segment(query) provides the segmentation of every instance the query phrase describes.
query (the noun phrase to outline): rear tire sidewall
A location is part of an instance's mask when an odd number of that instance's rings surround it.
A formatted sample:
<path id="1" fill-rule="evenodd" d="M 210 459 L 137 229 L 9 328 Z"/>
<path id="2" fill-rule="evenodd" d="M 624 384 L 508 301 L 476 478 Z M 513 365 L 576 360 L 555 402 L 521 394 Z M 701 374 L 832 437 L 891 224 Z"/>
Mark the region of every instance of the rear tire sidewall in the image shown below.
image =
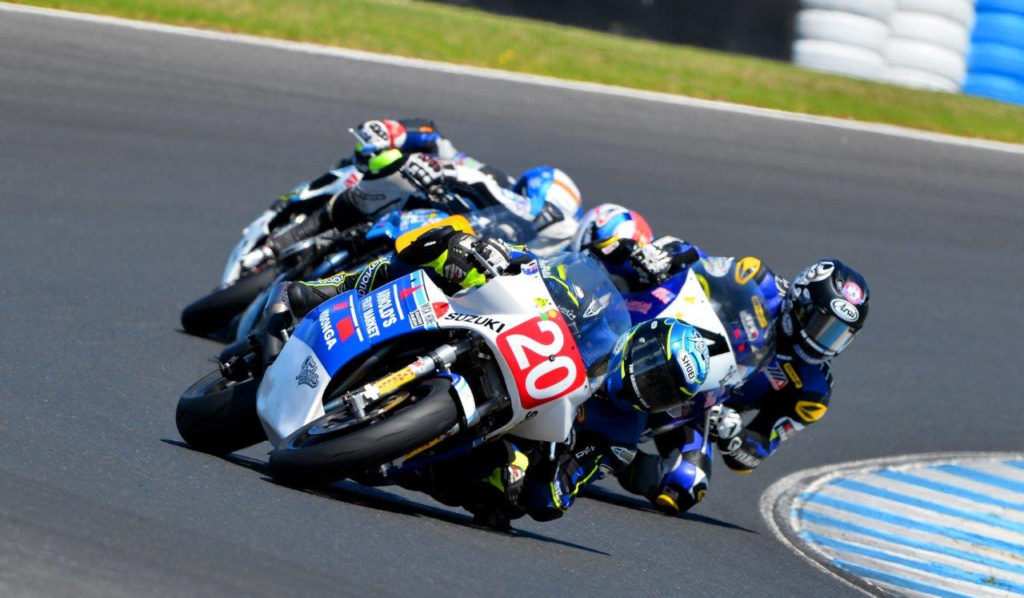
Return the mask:
<path id="1" fill-rule="evenodd" d="M 218 289 L 186 306 L 181 315 L 182 328 L 188 333 L 199 336 L 204 336 L 229 327 L 233 318 L 243 312 L 248 305 L 266 288 L 272 284 L 280 271 L 275 267 L 269 267 L 257 273 L 242 278 L 232 285 L 224 289 Z"/>

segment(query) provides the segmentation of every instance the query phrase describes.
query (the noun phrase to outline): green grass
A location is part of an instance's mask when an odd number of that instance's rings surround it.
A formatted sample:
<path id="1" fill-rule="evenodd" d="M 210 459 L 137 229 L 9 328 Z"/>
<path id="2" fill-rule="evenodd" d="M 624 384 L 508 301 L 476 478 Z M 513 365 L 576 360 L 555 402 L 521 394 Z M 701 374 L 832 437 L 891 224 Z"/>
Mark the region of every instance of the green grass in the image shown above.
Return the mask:
<path id="1" fill-rule="evenodd" d="M 409 0 L 29 0 L 20 3 L 345 47 L 434 60 L 616 85 L 797 112 L 898 125 L 958 135 L 1019 143 L 1024 142 L 1024 108 L 968 96 L 911 90 L 806 71 L 778 62 L 656 42 L 642 41 L 434 3 Z"/>

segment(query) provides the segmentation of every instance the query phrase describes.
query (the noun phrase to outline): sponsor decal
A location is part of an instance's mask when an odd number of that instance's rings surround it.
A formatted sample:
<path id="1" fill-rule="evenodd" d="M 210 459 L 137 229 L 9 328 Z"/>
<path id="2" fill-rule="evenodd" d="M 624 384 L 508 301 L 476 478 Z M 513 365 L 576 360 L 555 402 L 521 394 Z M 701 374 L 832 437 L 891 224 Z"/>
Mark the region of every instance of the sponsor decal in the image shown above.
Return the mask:
<path id="1" fill-rule="evenodd" d="M 777 422 L 774 428 L 774 433 L 781 441 L 785 441 L 793 437 L 793 436 L 798 430 L 793 421 L 788 418 L 784 418 Z"/>
<path id="2" fill-rule="evenodd" d="M 443 319 L 458 322 L 471 323 L 481 327 L 484 327 L 496 333 L 500 333 L 505 329 L 506 324 L 496 319 L 485 316 L 480 316 L 456 312 L 449 312 L 444 315 Z"/>
<path id="3" fill-rule="evenodd" d="M 330 310 L 323 310 L 320 314 L 318 319 L 321 329 L 323 338 L 327 349 L 330 351 L 337 342 L 335 330 L 331 327 Z"/>
<path id="4" fill-rule="evenodd" d="M 864 300 L 864 294 L 862 288 L 856 283 L 852 281 L 849 281 L 844 284 L 841 291 L 844 297 L 854 305 L 861 305 Z"/>
<path id="5" fill-rule="evenodd" d="M 761 270 L 762 264 L 760 260 L 754 257 L 744 257 L 736 263 L 734 278 L 739 285 L 744 285 L 751 281 Z"/>
<path id="6" fill-rule="evenodd" d="M 539 267 L 535 261 L 531 261 L 521 267 L 521 273 L 525 275 L 536 275 L 539 271 Z"/>
<path id="7" fill-rule="evenodd" d="M 768 328 L 768 322 L 761 299 L 757 296 L 751 296 L 751 304 L 758 322 L 761 328 Z"/>
<path id="8" fill-rule="evenodd" d="M 376 300 L 377 310 L 380 315 L 382 327 L 387 328 L 393 325 L 397 322 L 397 318 L 391 294 L 387 289 L 376 293 Z"/>
<path id="9" fill-rule="evenodd" d="M 298 385 L 306 385 L 312 388 L 316 388 L 319 384 L 319 377 L 315 363 L 311 356 L 307 356 L 303 362 L 299 373 L 296 377 Z"/>
<path id="10" fill-rule="evenodd" d="M 405 384 L 415 379 L 415 375 L 411 367 L 406 367 L 383 378 L 377 381 L 375 385 L 380 396 L 384 396 Z"/>
<path id="11" fill-rule="evenodd" d="M 625 302 L 628 310 L 634 312 L 645 314 L 649 313 L 653 305 L 651 302 L 635 300 L 628 300 Z"/>
<path id="12" fill-rule="evenodd" d="M 657 299 L 662 303 L 666 305 L 668 304 L 676 297 L 676 293 L 673 292 L 663 287 L 659 287 L 651 292 L 652 296 Z"/>
<path id="13" fill-rule="evenodd" d="M 794 284 L 806 284 L 826 279 L 832 274 L 835 268 L 833 262 L 823 261 L 815 264 L 804 271 L 800 274 Z"/>
<path id="14" fill-rule="evenodd" d="M 593 299 L 588 306 L 583 315 L 584 318 L 590 318 L 598 315 L 607 307 L 610 301 L 611 297 L 608 293 L 598 298 Z"/>
<path id="15" fill-rule="evenodd" d="M 685 380 L 689 384 L 695 384 L 697 381 L 697 371 L 693 360 L 689 353 L 684 351 L 677 354 L 677 361 L 679 364 Z"/>
<path id="16" fill-rule="evenodd" d="M 788 280 L 775 274 L 774 278 L 776 287 L 778 292 L 780 296 L 786 295 L 790 287 L 790 284 Z"/>
<path id="17" fill-rule="evenodd" d="M 775 391 L 779 391 L 789 384 L 789 380 L 786 374 L 780 366 L 773 362 L 764 369 L 764 375 L 767 377 L 770 384 Z"/>
<path id="18" fill-rule="evenodd" d="M 712 257 L 701 260 L 705 271 L 708 275 L 715 277 L 723 277 L 727 275 L 731 268 L 733 263 L 733 258 L 719 257 Z"/>
<path id="19" fill-rule="evenodd" d="M 810 423 L 818 420 L 823 417 L 828 407 L 820 402 L 814 401 L 801 400 L 797 402 L 795 410 L 798 416 L 805 422 Z"/>
<path id="20" fill-rule="evenodd" d="M 362 299 L 360 306 L 366 331 L 369 337 L 376 337 L 380 335 L 380 332 L 376 317 L 376 313 L 373 307 L 372 297 L 366 297 Z"/>
<path id="21" fill-rule="evenodd" d="M 417 293 L 415 292 L 422 288 L 422 285 L 418 285 L 413 287 L 407 288 L 403 288 L 399 293 L 400 298 L 403 300 L 407 299 L 410 296 Z"/>
<path id="22" fill-rule="evenodd" d="M 543 297 L 539 297 L 534 299 L 535 303 L 538 308 L 543 310 L 548 308 L 552 303 L 549 298 Z"/>
<path id="23" fill-rule="evenodd" d="M 360 182 L 362 178 L 362 174 L 356 171 L 349 174 L 346 178 L 344 184 L 346 188 L 352 188 Z"/>
<path id="24" fill-rule="evenodd" d="M 835 298 L 831 302 L 831 309 L 836 316 L 845 321 L 851 323 L 856 322 L 860 315 L 858 309 L 851 303 L 844 299 Z"/>
<path id="25" fill-rule="evenodd" d="M 742 310 L 739 312 L 740 320 L 749 341 L 754 341 L 760 338 L 760 331 L 755 322 L 753 315 L 748 310 Z"/>
<path id="26" fill-rule="evenodd" d="M 803 388 L 802 378 L 798 375 L 794 367 L 790 362 L 782 363 L 782 368 L 789 380 L 791 380 L 797 389 Z"/>
<path id="27" fill-rule="evenodd" d="M 436 318 L 433 307 L 428 304 L 424 304 L 409 313 L 409 318 L 412 326 L 415 327 L 425 327 L 424 328 L 436 325 Z"/>

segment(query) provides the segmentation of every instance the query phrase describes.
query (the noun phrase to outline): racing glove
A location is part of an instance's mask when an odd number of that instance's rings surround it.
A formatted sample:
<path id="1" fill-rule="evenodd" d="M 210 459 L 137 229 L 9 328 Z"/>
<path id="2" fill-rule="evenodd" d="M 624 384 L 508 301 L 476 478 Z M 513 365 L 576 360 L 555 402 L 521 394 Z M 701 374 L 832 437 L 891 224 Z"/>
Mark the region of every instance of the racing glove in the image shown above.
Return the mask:
<path id="1" fill-rule="evenodd" d="M 757 432 L 747 429 L 728 439 L 720 438 L 716 443 L 726 465 L 734 471 L 741 473 L 748 473 L 760 465 L 770 453 L 770 446 L 767 438 Z"/>
<path id="2" fill-rule="evenodd" d="M 425 232 L 397 256 L 404 262 L 431 269 L 444 279 L 453 283 L 464 289 L 484 284 L 490 276 L 503 274 L 510 264 L 510 256 L 508 248 L 500 241 L 494 239 L 482 238 L 458 231 L 449 226 L 445 226 Z"/>
<path id="3" fill-rule="evenodd" d="M 740 414 L 736 411 L 724 405 L 717 405 L 712 407 L 709 422 L 709 432 L 712 440 L 728 440 L 734 437 L 740 433 L 743 427 L 743 423 Z"/>
<path id="4" fill-rule="evenodd" d="M 638 276 L 639 282 L 644 285 L 658 285 L 668 277 L 672 262 L 671 257 L 667 252 L 652 244 L 642 244 L 631 241 L 632 247 L 629 258 Z"/>
<path id="5" fill-rule="evenodd" d="M 429 197 L 441 195 L 458 178 L 455 167 L 447 163 L 442 164 L 439 160 L 429 155 L 421 153 L 416 153 L 410 155 L 400 170 L 401 175 L 423 193 Z"/>

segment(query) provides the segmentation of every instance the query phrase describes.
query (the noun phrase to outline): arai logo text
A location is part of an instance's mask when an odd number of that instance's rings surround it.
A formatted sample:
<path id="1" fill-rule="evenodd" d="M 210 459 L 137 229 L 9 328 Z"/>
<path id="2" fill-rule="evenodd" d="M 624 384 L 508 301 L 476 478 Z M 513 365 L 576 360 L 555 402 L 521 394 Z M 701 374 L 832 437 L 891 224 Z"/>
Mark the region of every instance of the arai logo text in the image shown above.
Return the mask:
<path id="1" fill-rule="evenodd" d="M 840 318 L 847 322 L 856 322 L 859 317 L 859 310 L 847 300 L 836 298 L 831 301 L 831 307 L 833 312 Z"/>

